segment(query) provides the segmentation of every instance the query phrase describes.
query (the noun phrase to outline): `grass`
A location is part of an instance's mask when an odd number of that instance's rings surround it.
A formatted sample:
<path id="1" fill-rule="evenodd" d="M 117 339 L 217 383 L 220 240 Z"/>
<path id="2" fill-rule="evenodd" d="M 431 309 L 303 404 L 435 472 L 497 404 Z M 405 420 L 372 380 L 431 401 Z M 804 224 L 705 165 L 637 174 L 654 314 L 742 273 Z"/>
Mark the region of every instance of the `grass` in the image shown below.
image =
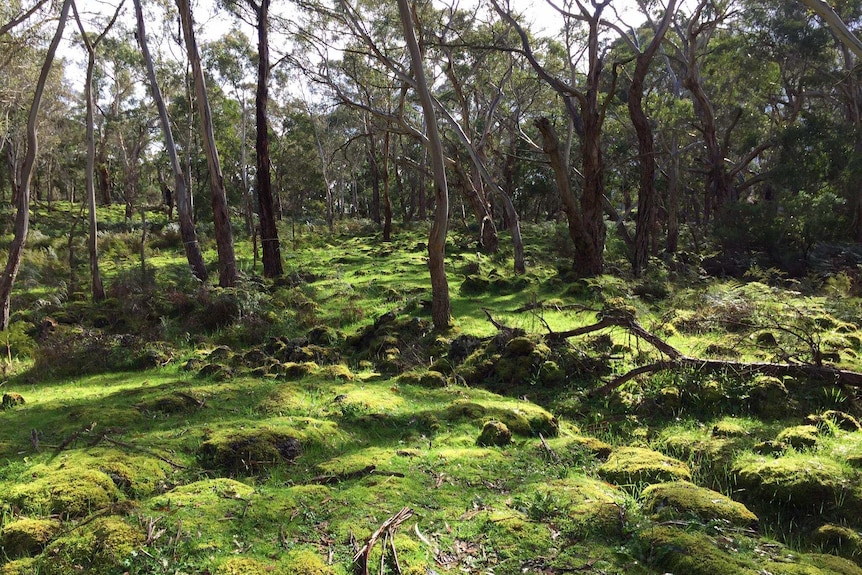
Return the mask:
<path id="1" fill-rule="evenodd" d="M 383 557 L 380 542 L 369 555 L 373 571 L 395 573 L 394 548 L 401 572 L 552 573 L 580 570 L 600 573 L 657 574 L 673 569 L 697 573 L 774 571 L 776 561 L 797 573 L 862 573 L 853 563 L 823 560 L 812 534 L 827 521 L 859 533 L 861 433 L 823 426 L 812 448 L 765 456 L 754 452 L 811 413 L 835 408 L 853 412 L 853 392 L 788 381 L 782 417 L 767 419 L 752 412 L 750 393 L 759 384 L 727 374 L 663 373 L 633 381 L 604 397 L 589 398 L 598 376 L 565 372 L 545 381 L 548 358 L 601 357 L 609 373 L 621 373 L 660 356 L 620 330 L 608 330 L 606 338 L 575 338 L 569 348 L 534 350 L 541 335 L 592 323 L 604 301 L 620 297 L 635 308 L 641 323 L 693 356 L 719 350 L 747 360 L 772 360 L 801 346 L 768 319 L 779 317 L 835 349 L 839 366 L 859 370 L 851 301 L 733 282 L 683 283 L 664 271 L 640 283 L 611 275 L 575 283 L 560 276 L 548 228 L 524 226 L 531 268 L 524 278 L 512 277 L 506 256 L 477 254 L 467 231 L 452 230 L 447 252 L 454 325 L 442 334 L 429 329 L 424 301 L 430 298 L 422 229 L 400 229 L 388 245 L 368 226 L 345 224 L 333 234 L 305 232 L 285 247 L 286 277 L 271 283 L 256 278 L 250 244 L 236 243 L 243 280 L 233 291 L 195 283 L 167 235 L 154 229 L 147 254 L 148 278 L 142 283 L 138 255 L 139 220 L 126 225 L 118 208 L 103 212 L 110 255 L 103 268 L 112 301 L 99 304 L 50 286 L 71 275 L 63 266 L 69 206 L 58 206 L 35 217 L 41 248 L 28 254 L 29 282 L 20 285 L 13 304 L 18 325 L 0 392 L 21 394 L 26 403 L 0 411 L 0 547 L 42 519 L 62 520 L 60 533 L 0 555 L 0 573 L 268 573 L 323 575 L 353 572 L 355 552 L 385 520 L 406 505 L 415 515 L 395 533 Z M 718 518 L 679 519 L 670 525 L 644 511 L 639 495 L 653 476 L 620 470 L 620 484 L 607 483 L 607 456 L 615 451 L 646 464 L 690 470 L 692 482 L 743 502 L 759 515 L 759 530 L 727 526 Z M 113 329 L 133 331 L 162 346 L 164 366 L 129 372 L 110 367 L 135 351 L 98 335 Z M 474 355 L 445 363 L 443 377 L 422 378 L 460 335 L 479 338 Z M 100 342 L 84 349 L 109 358 L 94 374 L 76 373 L 78 356 L 57 345 L 69 341 Z M 483 310 L 499 322 L 529 334 L 531 356 L 508 350 Z M 480 448 L 476 440 L 487 421 L 500 421 L 512 430 L 512 444 Z M 509 370 L 467 387 L 463 377 L 481 361 L 498 362 L 503 354 Z M 753 329 L 740 330 L 738 318 L 755 319 L 777 334 L 778 346 L 761 346 Z M 61 318 L 57 332 L 40 336 L 38 327 L 49 318 Z M 49 351 L 59 365 L 32 362 Z M 75 272 L 85 288 L 86 261 Z M 817 495 L 821 505 L 795 504 Z M 207 262 L 216 258 L 203 237 Z M 381 316 L 394 311 L 394 321 L 380 323 Z M 802 478 L 807 465 L 822 470 Z M 706 557 L 702 565 L 680 557 Z M 154 212 L 147 221 L 164 224 Z"/>

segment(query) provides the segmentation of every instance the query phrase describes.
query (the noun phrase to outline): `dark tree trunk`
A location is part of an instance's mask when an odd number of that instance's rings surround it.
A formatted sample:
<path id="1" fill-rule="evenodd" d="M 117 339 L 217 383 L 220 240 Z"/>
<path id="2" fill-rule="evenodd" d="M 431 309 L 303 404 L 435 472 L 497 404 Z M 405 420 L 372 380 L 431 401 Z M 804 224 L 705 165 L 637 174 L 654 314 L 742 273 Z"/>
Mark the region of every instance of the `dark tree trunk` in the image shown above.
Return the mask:
<path id="1" fill-rule="evenodd" d="M 258 79 L 255 104 L 256 112 L 256 146 L 259 213 L 263 260 L 264 277 L 280 277 L 283 273 L 282 261 L 273 205 L 267 110 L 268 101 L 269 63 L 268 29 L 269 25 L 268 14 L 270 0 L 261 0 L 259 5 L 252 0 L 248 0 L 250 6 L 255 10 L 257 17 L 258 45 Z"/>
<path id="2" fill-rule="evenodd" d="M 392 233 L 392 210 L 390 194 L 389 171 L 389 160 L 391 135 L 388 130 L 384 136 L 383 159 L 383 167 L 382 169 L 384 177 L 383 182 L 383 201 L 384 215 L 383 238 L 383 242 L 390 242 Z"/>

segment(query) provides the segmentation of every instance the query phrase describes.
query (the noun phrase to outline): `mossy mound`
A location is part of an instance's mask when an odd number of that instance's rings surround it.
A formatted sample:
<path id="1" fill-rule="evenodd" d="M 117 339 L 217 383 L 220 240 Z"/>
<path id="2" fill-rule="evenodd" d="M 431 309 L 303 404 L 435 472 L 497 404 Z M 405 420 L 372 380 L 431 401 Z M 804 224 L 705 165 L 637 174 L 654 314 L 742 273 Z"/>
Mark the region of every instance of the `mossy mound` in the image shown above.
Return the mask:
<path id="1" fill-rule="evenodd" d="M 372 324 L 345 339 L 345 347 L 352 352 L 356 361 L 368 360 L 374 363 L 379 371 L 392 374 L 399 373 L 419 365 L 427 365 L 429 357 L 427 355 L 429 347 L 421 344 L 430 336 L 432 329 L 431 323 L 420 317 L 400 316 L 392 310 L 382 315 Z"/>
<path id="2" fill-rule="evenodd" d="M 636 536 L 644 553 L 644 560 L 649 564 L 669 572 L 691 575 L 757 575 L 762 572 L 747 561 L 720 549 L 712 539 L 701 533 L 684 531 L 671 527 L 659 526 L 642 531 Z"/>
<path id="3" fill-rule="evenodd" d="M 775 441 L 789 445 L 797 450 L 801 450 L 814 448 L 819 443 L 819 431 L 817 427 L 812 425 L 802 425 L 800 426 L 794 426 L 784 429 L 776 436 Z"/>
<path id="4" fill-rule="evenodd" d="M 719 521 L 740 527 L 752 527 L 758 523 L 758 517 L 742 504 L 720 493 L 698 486 L 686 481 L 679 481 L 651 485 L 645 488 L 641 494 L 644 509 L 660 521 L 694 517 L 704 522 Z"/>
<path id="5" fill-rule="evenodd" d="M 0 547 L 7 556 L 12 558 L 37 555 L 59 532 L 61 527 L 60 521 L 49 519 L 37 519 L 23 518 L 8 523 L 0 531 Z"/>
<path id="6" fill-rule="evenodd" d="M 290 551 L 284 559 L 281 570 L 287 575 L 334 575 L 335 571 L 332 566 L 328 565 L 318 553 L 309 549 L 295 549 Z"/>
<path id="7" fill-rule="evenodd" d="M 855 530 L 845 526 L 830 524 L 826 524 L 818 528 L 813 534 L 813 540 L 820 548 L 829 553 L 853 559 L 862 562 L 862 534 Z"/>
<path id="8" fill-rule="evenodd" d="M 348 367 L 342 364 L 334 364 L 323 367 L 318 374 L 325 378 L 338 380 L 341 381 L 351 381 L 354 379 L 354 375 Z"/>
<path id="9" fill-rule="evenodd" d="M 853 472 L 848 468 L 831 459 L 817 455 L 791 453 L 777 458 L 744 454 L 734 462 L 731 471 L 736 477 L 738 486 L 742 489 L 741 494 L 749 504 L 766 507 L 778 505 L 797 511 L 817 513 L 835 511 L 852 515 L 862 509 L 857 481 Z"/>
<path id="10" fill-rule="evenodd" d="M 136 407 L 142 411 L 151 413 L 156 412 L 168 415 L 186 413 L 196 411 L 204 407 L 205 403 L 202 399 L 198 398 L 191 394 L 183 392 L 177 392 L 140 403 Z"/>
<path id="11" fill-rule="evenodd" d="M 37 558 L 22 558 L 20 559 L 14 560 L 0 566 L 0 575 L 33 575 L 38 572 Z"/>
<path id="12" fill-rule="evenodd" d="M 97 510 L 105 508 L 122 497 L 120 491 L 110 476 L 106 473 L 96 469 L 70 462 L 66 467 L 61 464 L 50 466 L 38 465 L 30 469 L 22 480 L 11 488 L 5 497 L 6 501 L 31 514 L 44 515 L 58 515 L 63 518 L 74 518 L 83 517 Z"/>
<path id="13" fill-rule="evenodd" d="M 743 425 L 736 421 L 726 419 L 715 423 L 712 428 L 711 433 L 712 437 L 725 438 L 745 437 L 749 435 L 748 431 Z"/>
<path id="14" fill-rule="evenodd" d="M 621 512 L 626 496 L 622 490 L 607 483 L 584 476 L 576 476 L 570 478 L 552 481 L 541 485 L 531 485 L 531 494 L 522 495 L 521 499 L 526 502 L 528 514 L 532 519 L 545 522 L 552 521 L 571 536 L 595 536 L 613 534 L 619 534 L 623 526 L 621 522 Z"/>
<path id="15" fill-rule="evenodd" d="M 2 400 L 0 400 L 0 410 L 5 410 L 24 405 L 26 403 L 24 397 L 18 393 L 10 392 L 2 394 Z"/>
<path id="16" fill-rule="evenodd" d="M 67 575 L 74 572 L 104 573 L 123 572 L 124 562 L 132 558 L 132 552 L 146 539 L 140 529 L 129 524 L 121 518 L 113 516 L 96 519 L 92 522 L 54 541 L 50 547 L 50 557 L 39 562 L 39 574 L 52 575 Z"/>
<path id="17" fill-rule="evenodd" d="M 749 394 L 749 404 L 752 412 L 767 419 L 777 419 L 791 416 L 794 411 L 793 405 L 789 400 L 789 392 L 783 381 L 777 377 L 767 376 L 759 376 L 754 379 Z"/>
<path id="18" fill-rule="evenodd" d="M 286 573 L 286 571 L 271 563 L 248 557 L 233 557 L 226 560 L 215 569 L 215 575 L 268 575 L 270 574 L 281 575 Z"/>
<path id="19" fill-rule="evenodd" d="M 808 554 L 803 557 L 808 563 L 820 569 L 827 575 L 862 575 L 862 568 L 852 561 L 844 558 L 826 554 Z"/>
<path id="20" fill-rule="evenodd" d="M 540 434 L 549 437 L 559 435 L 559 422 L 554 416 L 539 406 L 526 402 L 511 402 L 504 401 L 491 404 L 485 404 L 467 400 L 457 400 L 448 406 L 446 413 L 446 418 L 453 421 L 466 420 L 475 420 L 483 424 L 492 420 L 502 422 L 513 434 L 523 436 L 536 436 Z"/>
<path id="21" fill-rule="evenodd" d="M 606 480 L 617 485 L 627 485 L 648 484 L 680 480 L 691 480 L 691 472 L 685 463 L 648 449 L 633 447 L 622 447 L 613 451 L 607 461 L 598 468 L 599 475 Z"/>
<path id="22" fill-rule="evenodd" d="M 209 469 L 218 469 L 238 473 L 253 473 L 270 466 L 285 463 L 291 463 L 303 452 L 299 439 L 284 432 L 266 428 L 235 430 L 219 434 L 202 443 L 199 453 L 202 464 Z"/>
<path id="23" fill-rule="evenodd" d="M 818 428 L 834 426 L 841 430 L 853 432 L 858 431 L 862 431 L 862 424 L 853 416 L 844 412 L 835 410 L 828 410 L 820 414 L 811 414 L 804 419 L 804 424 L 817 426 Z"/>
<path id="24" fill-rule="evenodd" d="M 661 448 L 671 454 L 684 460 L 694 459 L 709 462 L 730 462 L 735 451 L 742 438 L 738 437 L 732 438 L 716 437 L 710 432 L 706 434 L 706 430 L 686 430 L 672 429 L 665 432 L 660 439 Z"/>
<path id="25" fill-rule="evenodd" d="M 503 422 L 492 420 L 485 423 L 479 436 L 476 442 L 479 446 L 487 447 L 494 446 L 502 447 L 511 443 L 512 439 L 512 434 L 508 427 Z"/>
<path id="26" fill-rule="evenodd" d="M 559 453 L 569 453 L 577 451 L 584 451 L 601 460 L 605 460 L 609 457 L 613 450 L 613 446 L 603 441 L 591 436 L 576 435 L 559 439 L 552 447 Z"/>

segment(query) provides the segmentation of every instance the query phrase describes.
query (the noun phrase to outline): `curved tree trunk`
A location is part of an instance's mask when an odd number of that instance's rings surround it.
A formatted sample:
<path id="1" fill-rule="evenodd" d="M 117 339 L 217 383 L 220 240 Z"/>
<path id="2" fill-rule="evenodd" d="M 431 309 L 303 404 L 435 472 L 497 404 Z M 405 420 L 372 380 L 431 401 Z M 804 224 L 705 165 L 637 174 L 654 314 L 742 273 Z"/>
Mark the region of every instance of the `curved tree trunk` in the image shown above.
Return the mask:
<path id="1" fill-rule="evenodd" d="M 176 0 L 180 16 L 188 56 L 192 67 L 196 100 L 203 146 L 207 160 L 219 269 L 219 286 L 224 287 L 233 287 L 237 281 L 237 268 L 235 258 L 232 231 L 229 216 L 223 178 L 213 129 L 212 116 L 206 89 L 205 81 L 194 32 L 194 27 L 189 0 Z"/>
<path id="2" fill-rule="evenodd" d="M 165 148 L 168 155 L 174 177 L 175 193 L 175 199 L 181 235 L 187 259 L 193 275 L 201 281 L 206 281 L 208 274 L 202 256 L 191 213 L 192 207 L 186 185 L 186 180 L 177 154 L 170 122 L 167 111 L 155 74 L 155 70 L 146 39 L 146 33 L 141 4 L 141 0 L 134 0 L 137 24 L 137 34 L 145 64 L 150 91 L 157 108 L 165 141 Z"/>
<path id="3" fill-rule="evenodd" d="M 267 110 L 268 102 L 268 86 L 270 73 L 268 35 L 269 19 L 268 15 L 270 0 L 261 0 L 259 5 L 250 0 L 249 3 L 255 11 L 257 16 L 258 46 L 258 79 L 255 104 L 256 112 L 256 142 L 258 197 L 264 276 L 269 278 L 278 277 L 283 274 L 283 270 L 280 246 L 273 207 L 273 203 Z"/>
<path id="4" fill-rule="evenodd" d="M 20 267 L 29 227 L 30 182 L 38 150 L 38 140 L 36 130 L 36 124 L 44 90 L 52 65 L 54 57 L 62 36 L 71 5 L 71 0 L 65 0 L 62 6 L 57 28 L 47 51 L 34 92 L 33 100 L 29 111 L 27 127 L 27 148 L 21 171 L 21 187 L 18 194 L 17 211 L 14 230 L 14 237 L 9 247 L 7 263 L 0 281 L 0 332 L 9 328 L 11 295 L 15 280 Z"/>
<path id="5" fill-rule="evenodd" d="M 437 124 L 433 101 L 429 91 L 423 67 L 423 59 L 414 31 L 411 10 L 407 0 L 398 0 L 399 15 L 410 55 L 416 90 L 423 109 L 427 129 L 428 145 L 435 187 L 435 215 L 431 228 L 428 245 L 429 264 L 432 292 L 432 319 L 434 327 L 439 330 L 448 328 L 451 317 L 449 292 L 445 269 L 445 244 L 448 227 L 449 200 L 442 142 Z"/>

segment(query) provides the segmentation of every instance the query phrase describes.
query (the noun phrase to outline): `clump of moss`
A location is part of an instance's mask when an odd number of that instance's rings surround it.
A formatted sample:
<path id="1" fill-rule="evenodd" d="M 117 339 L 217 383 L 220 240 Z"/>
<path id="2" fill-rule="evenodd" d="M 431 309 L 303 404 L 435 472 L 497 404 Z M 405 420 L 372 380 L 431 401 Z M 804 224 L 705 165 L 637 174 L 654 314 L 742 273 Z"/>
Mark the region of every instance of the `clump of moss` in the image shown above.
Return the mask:
<path id="1" fill-rule="evenodd" d="M 862 560 L 862 535 L 855 530 L 848 527 L 834 524 L 827 524 L 818 528 L 813 535 L 814 542 L 827 552 L 846 557 Z"/>
<path id="2" fill-rule="evenodd" d="M 714 424 L 710 434 L 714 437 L 725 438 L 744 437 L 748 435 L 748 432 L 744 426 L 737 422 L 732 420 L 723 420 Z"/>
<path id="3" fill-rule="evenodd" d="M 744 454 L 735 461 L 730 471 L 737 477 L 737 482 L 749 504 L 768 505 L 780 505 L 794 510 L 816 512 L 831 511 L 852 512 L 860 508 L 859 493 L 854 487 L 853 473 L 835 461 L 823 456 L 793 453 L 777 458 Z"/>
<path id="4" fill-rule="evenodd" d="M 658 452 L 647 449 L 634 447 L 623 447 L 613 451 L 607 461 L 598 468 L 599 475 L 606 480 L 617 485 L 647 484 L 670 481 L 691 479 L 691 474 L 687 465 L 680 461 L 666 456 Z"/>
<path id="5" fill-rule="evenodd" d="M 191 412 L 200 409 L 204 406 L 204 401 L 187 393 L 174 393 L 137 404 L 137 408 L 146 412 L 157 412 L 165 414 L 175 414 Z"/>
<path id="6" fill-rule="evenodd" d="M 200 457 L 205 467 L 212 469 L 219 469 L 242 473 L 255 472 L 272 465 L 293 462 L 303 451 L 299 440 L 285 433 L 265 428 L 246 430 L 235 430 L 212 437 L 203 443 L 199 450 Z"/>
<path id="7" fill-rule="evenodd" d="M 287 575 L 334 575 L 335 571 L 331 566 L 327 564 L 319 554 L 309 549 L 294 549 L 288 553 L 283 562 L 282 571 Z"/>
<path id="8" fill-rule="evenodd" d="M 825 575 L 862 575 L 862 569 L 856 563 L 844 558 L 826 554 L 809 554 L 803 557 L 812 565 L 822 570 Z"/>
<path id="9" fill-rule="evenodd" d="M 669 572 L 682 573 L 689 575 L 755 575 L 761 572 L 753 565 L 744 560 L 722 550 L 706 534 L 684 531 L 671 527 L 660 526 L 640 531 L 637 537 L 645 554 L 644 560 L 648 563 Z"/>
<path id="10" fill-rule="evenodd" d="M 465 400 L 458 400 L 449 405 L 446 411 L 447 418 L 451 420 L 475 420 L 484 423 L 493 420 L 499 421 L 505 424 L 513 434 L 524 436 L 535 436 L 539 434 L 549 437 L 559 435 L 559 423 L 555 417 L 542 408 L 533 404 L 525 402 L 512 403 L 511 406 L 505 403 L 501 404 L 484 405 L 476 402 Z"/>
<path id="11" fill-rule="evenodd" d="M 348 367 L 342 364 L 332 364 L 334 365 L 329 365 L 323 368 L 319 372 L 321 376 L 342 381 L 351 381 L 354 379 L 354 375 Z"/>
<path id="12" fill-rule="evenodd" d="M 758 376 L 753 382 L 749 395 L 750 408 L 756 414 L 769 419 L 776 419 L 788 416 L 793 409 L 788 399 L 790 394 L 781 379 L 771 376 Z"/>
<path id="13" fill-rule="evenodd" d="M 776 436 L 775 441 L 787 444 L 798 450 L 809 449 L 815 447 L 818 443 L 818 428 L 812 425 L 803 425 L 799 426 L 794 426 L 784 429 Z"/>
<path id="14" fill-rule="evenodd" d="M 485 423 L 480 434 L 476 444 L 485 447 L 494 446 L 502 447 L 508 445 L 512 440 L 512 434 L 508 427 L 503 422 L 492 420 Z"/>
<path id="15" fill-rule="evenodd" d="M 25 404 L 25 399 L 21 394 L 17 393 L 10 392 L 8 393 L 4 393 L 0 402 L 0 410 L 5 410 L 20 406 Z"/>
<path id="16" fill-rule="evenodd" d="M 273 565 L 262 562 L 256 559 L 244 557 L 233 557 L 228 559 L 215 570 L 216 575 L 265 575 L 273 573 L 283 573 L 284 571 L 280 569 L 276 569 Z"/>
<path id="17" fill-rule="evenodd" d="M 828 410 L 820 414 L 814 414 L 808 415 L 803 422 L 808 425 L 813 425 L 819 428 L 828 427 L 832 424 L 839 429 L 852 432 L 858 431 L 862 431 L 862 424 L 853 416 L 844 412 L 835 410 Z"/>
<path id="18" fill-rule="evenodd" d="M 20 559 L 14 560 L 0 566 L 0 575 L 32 575 L 38 572 L 37 558 L 22 558 Z"/>
<path id="19" fill-rule="evenodd" d="M 28 480 L 14 485 L 6 497 L 7 501 L 30 513 L 49 515 L 55 514 L 65 518 L 74 518 L 86 516 L 96 510 L 104 508 L 119 499 L 120 493 L 110 476 L 99 470 L 71 464 L 65 467 L 49 468 L 40 465 L 28 472 Z"/>
<path id="20" fill-rule="evenodd" d="M 613 450 L 613 446 L 603 441 L 591 436 L 585 436 L 578 435 L 566 438 L 562 449 L 570 450 L 574 449 L 586 451 L 595 457 L 601 460 L 605 460 L 609 457 Z"/>
<path id="21" fill-rule="evenodd" d="M 531 519 L 542 522 L 553 521 L 559 528 L 574 536 L 592 536 L 612 534 L 619 534 L 622 527 L 621 510 L 625 500 L 625 493 L 618 488 L 607 483 L 581 475 L 530 487 L 531 494 L 519 498 Z"/>
<path id="22" fill-rule="evenodd" d="M 705 522 L 712 521 L 722 521 L 738 527 L 751 527 L 758 523 L 758 517 L 743 505 L 717 492 L 698 486 L 686 481 L 653 484 L 644 489 L 641 496 L 645 510 L 659 520 L 668 520 L 693 516 Z"/>
<path id="23" fill-rule="evenodd" d="M 752 452 L 762 455 L 780 455 L 786 452 L 788 448 L 788 445 L 782 442 L 770 440 L 756 443 L 752 448 Z"/>
<path id="24" fill-rule="evenodd" d="M 92 522 L 53 542 L 50 547 L 50 559 L 40 561 L 40 574 L 51 575 L 65 575 L 82 569 L 86 572 L 95 573 L 122 572 L 124 562 L 136 548 L 144 542 L 144 534 L 137 528 L 130 525 L 121 518 L 110 516 L 96 519 Z"/>
<path id="25" fill-rule="evenodd" d="M 442 388 L 448 386 L 447 378 L 440 371 L 430 370 L 422 374 L 419 379 L 418 384 L 424 387 L 431 388 Z"/>
<path id="26" fill-rule="evenodd" d="M 32 556 L 38 554 L 57 534 L 61 529 L 60 521 L 48 519 L 38 519 L 22 518 L 7 524 L 0 531 L 0 547 L 8 557 Z"/>

